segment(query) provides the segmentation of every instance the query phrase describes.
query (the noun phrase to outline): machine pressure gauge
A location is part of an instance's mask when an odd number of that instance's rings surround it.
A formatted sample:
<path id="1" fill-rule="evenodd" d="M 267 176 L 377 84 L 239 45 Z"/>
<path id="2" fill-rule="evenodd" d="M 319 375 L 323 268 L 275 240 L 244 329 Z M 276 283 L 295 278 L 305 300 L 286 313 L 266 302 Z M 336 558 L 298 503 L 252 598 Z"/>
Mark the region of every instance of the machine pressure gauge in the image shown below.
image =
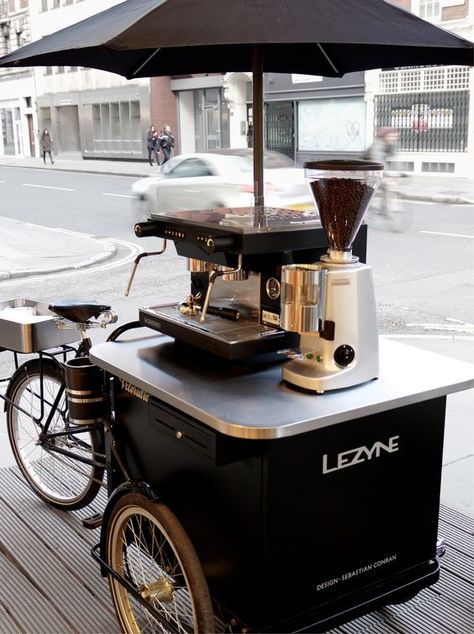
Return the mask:
<path id="1" fill-rule="evenodd" d="M 266 292 L 269 298 L 273 300 L 277 300 L 280 296 L 281 290 L 281 285 L 278 279 L 274 277 L 270 277 L 266 283 Z"/>

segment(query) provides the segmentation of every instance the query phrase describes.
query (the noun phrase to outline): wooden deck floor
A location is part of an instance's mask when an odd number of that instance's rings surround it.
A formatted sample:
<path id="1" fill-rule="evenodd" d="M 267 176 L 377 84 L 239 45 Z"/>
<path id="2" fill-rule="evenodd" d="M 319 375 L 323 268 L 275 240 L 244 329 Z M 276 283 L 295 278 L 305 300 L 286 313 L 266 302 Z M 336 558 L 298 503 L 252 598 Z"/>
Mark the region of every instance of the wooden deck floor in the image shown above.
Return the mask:
<path id="1" fill-rule="evenodd" d="M 114 633 L 119 631 L 112 607 L 107 582 L 100 576 L 98 567 L 90 555 L 90 547 L 98 541 L 99 531 L 83 529 L 80 519 L 99 510 L 100 500 L 80 512 L 64 513 L 50 508 L 31 492 L 15 468 L 0 468 L 0 632 L 7 634 L 69 634 L 85 634 Z M 441 508 L 440 536 L 446 540 L 448 550 L 442 561 L 441 580 L 406 604 L 388 607 L 333 630 L 330 634 L 471 634 L 474 630 L 473 614 L 474 598 L 474 521 L 446 507 Z"/>

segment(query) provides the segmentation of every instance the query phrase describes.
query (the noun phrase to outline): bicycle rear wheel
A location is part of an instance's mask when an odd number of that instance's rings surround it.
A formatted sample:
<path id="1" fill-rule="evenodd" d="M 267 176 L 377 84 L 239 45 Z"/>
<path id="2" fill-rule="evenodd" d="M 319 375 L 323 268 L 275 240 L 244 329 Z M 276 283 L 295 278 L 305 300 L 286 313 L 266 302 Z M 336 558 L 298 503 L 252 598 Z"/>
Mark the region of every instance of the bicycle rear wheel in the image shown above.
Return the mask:
<path id="1" fill-rule="evenodd" d="M 93 459 L 104 462 L 103 437 L 101 430 L 84 430 L 70 426 L 67 416 L 67 408 L 65 391 L 64 372 L 58 364 L 49 359 L 43 359 L 42 364 L 44 415 L 41 422 L 36 422 L 33 418 L 39 418 L 41 410 L 41 363 L 39 359 L 32 359 L 21 366 L 13 376 L 9 388 L 9 395 L 13 404 L 8 403 L 6 414 L 9 439 L 15 459 L 23 475 L 36 494 L 51 505 L 62 510 L 72 510 L 84 507 L 93 500 L 100 488 L 104 472 L 104 468 L 80 462 L 77 458 Z M 54 406 L 54 410 L 47 435 L 43 433 L 43 426 Z M 64 455 L 51 450 L 56 448 L 67 451 L 69 455 Z M 56 434 L 51 439 L 48 434 Z"/>
<path id="2" fill-rule="evenodd" d="M 207 583 L 200 563 L 194 549 L 181 524 L 167 506 L 159 501 L 152 501 L 142 494 L 129 492 L 122 497 L 114 505 L 107 525 L 105 538 L 107 563 L 117 574 L 126 579 L 162 619 L 157 619 L 140 600 L 110 574 L 109 581 L 113 601 L 122 630 L 128 634 L 138 634 L 142 632 L 154 632 L 162 634 L 170 632 L 205 634 L 215 631 L 214 618 Z"/>

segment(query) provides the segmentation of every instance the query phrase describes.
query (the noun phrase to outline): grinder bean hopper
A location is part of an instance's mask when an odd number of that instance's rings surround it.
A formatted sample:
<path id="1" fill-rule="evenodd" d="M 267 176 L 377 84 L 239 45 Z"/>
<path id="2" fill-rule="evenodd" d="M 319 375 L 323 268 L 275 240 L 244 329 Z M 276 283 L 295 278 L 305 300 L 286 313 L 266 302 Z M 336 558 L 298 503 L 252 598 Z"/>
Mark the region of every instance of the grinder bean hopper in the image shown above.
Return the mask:
<path id="1" fill-rule="evenodd" d="M 282 367 L 283 379 L 289 384 L 318 393 L 355 385 L 377 378 L 379 372 L 376 309 L 371 268 L 352 255 L 352 245 L 362 222 L 367 207 L 382 176 L 383 165 L 374 162 L 336 160 L 328 162 L 322 161 L 305 163 L 305 171 L 329 246 L 328 252 L 313 264 L 290 264 L 282 267 L 281 325 L 284 330 L 300 333 L 300 354 Z"/>

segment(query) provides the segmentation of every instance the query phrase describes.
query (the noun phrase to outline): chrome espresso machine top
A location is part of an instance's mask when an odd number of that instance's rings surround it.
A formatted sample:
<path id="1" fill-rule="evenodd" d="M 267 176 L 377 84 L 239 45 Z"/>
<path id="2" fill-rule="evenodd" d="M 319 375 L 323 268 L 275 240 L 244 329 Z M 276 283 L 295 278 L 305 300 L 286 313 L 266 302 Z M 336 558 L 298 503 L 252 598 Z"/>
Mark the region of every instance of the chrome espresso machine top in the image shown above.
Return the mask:
<path id="1" fill-rule="evenodd" d="M 187 258 L 190 275 L 190 293 L 181 302 L 149 306 L 140 309 L 140 323 L 194 346 L 229 360 L 246 359 L 269 353 L 286 352 L 295 360 L 283 378 L 290 384 L 317 392 L 344 387 L 376 377 L 378 365 L 370 362 L 371 370 L 363 373 L 359 350 L 366 356 L 378 356 L 378 351 L 361 343 L 367 333 L 373 339 L 375 306 L 372 292 L 369 267 L 360 263 L 366 260 L 366 226 L 358 230 L 383 166 L 365 161 L 333 161 L 304 165 L 318 211 L 306 212 L 266 207 L 220 208 L 168 212 L 153 215 L 148 222 L 136 224 L 135 232 L 138 237 L 155 236 L 174 243 L 178 254 Z M 332 376 L 327 384 L 314 377 L 314 373 Z M 370 312 L 366 328 L 359 327 Z M 349 379 L 350 369 L 359 368 Z M 367 302 L 370 307 L 368 311 L 363 307 Z M 343 380 L 333 377 L 344 374 Z"/>

